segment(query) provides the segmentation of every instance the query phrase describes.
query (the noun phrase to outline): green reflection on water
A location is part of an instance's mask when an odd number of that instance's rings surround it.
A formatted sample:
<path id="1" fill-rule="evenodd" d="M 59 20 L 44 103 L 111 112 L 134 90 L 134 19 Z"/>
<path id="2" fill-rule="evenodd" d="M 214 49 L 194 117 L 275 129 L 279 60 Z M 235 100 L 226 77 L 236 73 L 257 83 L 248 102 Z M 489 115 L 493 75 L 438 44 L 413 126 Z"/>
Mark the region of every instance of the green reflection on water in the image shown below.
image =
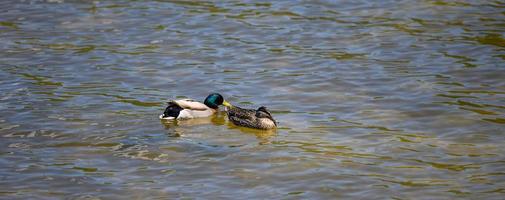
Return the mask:
<path id="1" fill-rule="evenodd" d="M 492 45 L 500 47 L 505 47 L 505 39 L 500 36 L 502 35 L 498 34 L 488 34 L 488 35 L 481 37 L 475 37 L 474 39 L 477 41 L 482 44 Z"/>
<path id="2" fill-rule="evenodd" d="M 88 172 L 94 172 L 98 171 L 98 168 L 86 167 L 76 167 L 78 166 L 74 167 L 71 169 L 81 170 L 79 171 Z"/>
<path id="3" fill-rule="evenodd" d="M 133 99 L 121 99 L 116 101 L 120 102 L 127 103 L 137 106 L 148 107 L 158 107 L 162 105 L 163 105 L 163 103 L 157 102 L 149 102 L 141 101 Z"/>
<path id="4" fill-rule="evenodd" d="M 483 120 L 495 123 L 501 124 L 505 124 L 505 118 L 484 118 Z"/>
<path id="5" fill-rule="evenodd" d="M 42 86 L 63 86 L 63 83 L 59 82 L 50 81 L 49 78 L 43 76 L 39 76 L 25 73 L 22 73 L 21 75 L 26 78 L 36 81 L 35 84 Z"/>
<path id="6" fill-rule="evenodd" d="M 444 169 L 454 171 L 463 171 L 469 169 L 478 169 L 482 167 L 478 164 L 454 164 L 446 163 L 432 162 L 415 159 L 411 160 L 419 163 L 428 164 L 435 168 L 440 169 Z"/>
<path id="7" fill-rule="evenodd" d="M 433 179 L 429 180 L 416 180 L 418 181 L 410 180 L 404 180 L 406 181 L 391 179 L 378 179 L 382 181 L 389 182 L 399 184 L 403 186 L 412 187 L 419 187 L 438 186 L 448 186 L 449 184 L 447 181 L 443 180 L 437 180 Z"/>
<path id="8" fill-rule="evenodd" d="M 119 147 L 123 145 L 120 143 L 98 143 L 80 142 L 64 142 L 66 143 L 62 143 L 52 144 L 48 145 L 48 147 L 62 148 L 77 147 Z"/>
<path id="9" fill-rule="evenodd" d="M 0 21 L 0 26 L 8 27 L 12 28 L 17 29 L 19 28 L 16 23 L 12 22 L 4 21 Z"/>

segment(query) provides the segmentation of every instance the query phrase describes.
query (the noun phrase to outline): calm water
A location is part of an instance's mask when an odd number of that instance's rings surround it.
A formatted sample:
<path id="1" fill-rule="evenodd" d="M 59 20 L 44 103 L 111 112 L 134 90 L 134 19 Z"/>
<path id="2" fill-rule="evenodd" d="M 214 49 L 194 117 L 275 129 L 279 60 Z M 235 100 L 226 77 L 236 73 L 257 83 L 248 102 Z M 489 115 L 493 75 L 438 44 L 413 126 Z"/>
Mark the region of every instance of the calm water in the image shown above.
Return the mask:
<path id="1" fill-rule="evenodd" d="M 505 1 L 448 1 L 276 1 L 272 3 L 251 1 L 205 2 L 172 1 L 168 0 L 148 1 L 7 0 L 0 3 L 0 199 L 48 199 L 59 198 L 80 199 L 93 198 L 108 199 L 225 198 L 298 199 L 303 198 L 412 199 L 503 199 L 505 191 Z M 235 127 L 227 121 L 224 112 L 209 118 L 167 123 L 158 119 L 168 99 L 187 97 L 202 100 L 211 92 L 219 92 L 232 103 L 245 107 L 256 108 L 262 105 L 271 108 L 281 127 L 276 131 L 265 132 Z"/>

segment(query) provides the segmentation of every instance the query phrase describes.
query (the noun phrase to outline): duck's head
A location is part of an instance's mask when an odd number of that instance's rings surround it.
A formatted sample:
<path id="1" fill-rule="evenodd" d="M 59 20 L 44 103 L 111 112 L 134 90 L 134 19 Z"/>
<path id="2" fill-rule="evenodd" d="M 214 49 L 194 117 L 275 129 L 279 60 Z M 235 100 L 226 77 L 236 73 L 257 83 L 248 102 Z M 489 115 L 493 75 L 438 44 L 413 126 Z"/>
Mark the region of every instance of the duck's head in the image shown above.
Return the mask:
<path id="1" fill-rule="evenodd" d="M 210 108 L 217 109 L 219 105 L 223 105 L 228 107 L 232 105 L 228 103 L 228 102 L 224 100 L 223 96 L 217 93 L 213 93 L 209 95 L 207 95 L 209 96 L 205 99 L 204 104 Z"/>

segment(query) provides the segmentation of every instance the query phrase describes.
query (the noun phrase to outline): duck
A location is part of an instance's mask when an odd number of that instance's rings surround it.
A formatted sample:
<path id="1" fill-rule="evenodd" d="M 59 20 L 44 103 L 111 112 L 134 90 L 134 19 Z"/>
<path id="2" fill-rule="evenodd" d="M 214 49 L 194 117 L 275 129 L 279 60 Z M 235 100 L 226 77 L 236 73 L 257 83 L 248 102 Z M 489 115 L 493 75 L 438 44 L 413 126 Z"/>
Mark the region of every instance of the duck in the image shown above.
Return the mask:
<path id="1" fill-rule="evenodd" d="M 198 118 L 204 117 L 208 117 L 216 113 L 220 105 L 231 105 L 224 100 L 223 96 L 218 93 L 210 93 L 206 98 L 203 103 L 196 101 L 192 99 L 188 99 L 172 100 L 168 102 L 167 101 L 168 105 L 163 113 L 158 117 L 161 119 L 174 120 Z"/>
<path id="2" fill-rule="evenodd" d="M 223 104 L 225 107 L 228 118 L 232 123 L 238 126 L 248 127 L 251 128 L 267 130 L 277 128 L 277 123 L 274 119 L 271 114 L 266 107 L 262 106 L 257 109 L 247 109 L 236 106 L 231 105 L 231 104 L 227 102 Z"/>

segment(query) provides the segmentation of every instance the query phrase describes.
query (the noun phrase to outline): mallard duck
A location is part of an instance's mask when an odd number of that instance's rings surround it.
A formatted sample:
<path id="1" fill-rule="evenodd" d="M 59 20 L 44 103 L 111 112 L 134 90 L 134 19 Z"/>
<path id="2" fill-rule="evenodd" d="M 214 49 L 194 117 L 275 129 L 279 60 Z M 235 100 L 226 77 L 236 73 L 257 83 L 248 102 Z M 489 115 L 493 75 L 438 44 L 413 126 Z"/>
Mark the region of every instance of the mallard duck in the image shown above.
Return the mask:
<path id="1" fill-rule="evenodd" d="M 224 104 L 229 105 L 220 94 L 216 93 L 211 93 L 213 94 L 208 95 L 204 102 L 205 103 L 201 103 L 191 99 L 172 100 L 168 102 L 168 105 L 163 114 L 158 117 L 161 119 L 187 119 L 203 117 L 207 117 L 212 115 L 217 112 L 218 106 Z"/>
<path id="2" fill-rule="evenodd" d="M 231 105 L 227 102 L 223 103 L 226 108 L 228 119 L 234 124 L 238 126 L 242 126 L 251 128 L 262 129 L 266 130 L 276 128 L 277 124 L 273 118 L 270 112 L 263 105 L 256 110 L 252 109 L 246 109 Z"/>

